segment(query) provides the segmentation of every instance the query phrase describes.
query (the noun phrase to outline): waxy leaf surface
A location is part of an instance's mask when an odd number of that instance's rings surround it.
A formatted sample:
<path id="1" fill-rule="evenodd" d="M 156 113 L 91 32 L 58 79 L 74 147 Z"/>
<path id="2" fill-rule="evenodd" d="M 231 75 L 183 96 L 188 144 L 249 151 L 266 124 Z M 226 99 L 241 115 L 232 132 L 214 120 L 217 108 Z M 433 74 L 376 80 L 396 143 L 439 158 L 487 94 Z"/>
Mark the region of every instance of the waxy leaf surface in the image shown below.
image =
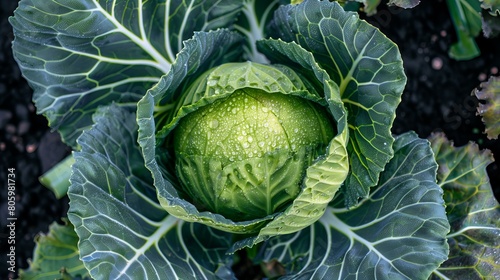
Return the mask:
<path id="1" fill-rule="evenodd" d="M 183 41 L 191 37 L 195 31 L 207 30 L 230 26 L 241 6 L 241 1 L 217 0 L 184 0 L 154 1 L 68 0 L 22 0 L 10 21 L 14 28 L 15 40 L 13 44 L 13 52 L 22 72 L 34 91 L 34 101 L 37 108 L 37 112 L 46 116 L 51 127 L 57 129 L 61 134 L 63 141 L 75 148 L 77 138 L 83 130 L 92 124 L 92 115 L 99 106 L 109 104 L 113 102 L 132 107 L 159 78 L 170 69 L 176 55 L 183 47 Z"/>

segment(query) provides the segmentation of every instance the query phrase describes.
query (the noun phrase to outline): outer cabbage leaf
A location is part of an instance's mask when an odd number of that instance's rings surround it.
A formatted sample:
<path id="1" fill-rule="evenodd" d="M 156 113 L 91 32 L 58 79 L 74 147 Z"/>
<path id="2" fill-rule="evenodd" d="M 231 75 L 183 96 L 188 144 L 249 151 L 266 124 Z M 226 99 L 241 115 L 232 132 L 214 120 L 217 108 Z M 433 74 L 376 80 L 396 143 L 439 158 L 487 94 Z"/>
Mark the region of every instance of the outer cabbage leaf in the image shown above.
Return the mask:
<path id="1" fill-rule="evenodd" d="M 91 116 L 99 106 L 114 102 L 122 105 L 133 106 L 142 97 L 146 90 L 156 83 L 163 74 L 169 71 L 176 54 L 181 50 L 183 41 L 191 37 L 195 31 L 212 29 L 230 26 L 242 5 L 241 1 L 219 0 L 120 1 L 94 0 L 52 0 L 22 0 L 10 21 L 14 28 L 15 40 L 13 44 L 13 52 L 22 72 L 34 91 L 34 100 L 38 113 L 46 115 L 50 126 L 59 131 L 64 142 L 75 147 L 75 141 L 82 131 L 92 124 Z"/>
<path id="2" fill-rule="evenodd" d="M 216 279 L 217 277 L 234 278 L 228 266 L 231 261 L 224 254 L 230 244 L 231 236 L 200 224 L 187 223 L 168 214 L 158 203 L 150 172 L 145 167 L 141 152 L 136 143 L 137 129 L 135 114 L 113 105 L 97 111 L 95 119 L 96 123 L 91 129 L 83 133 L 78 142 L 82 147 L 82 151 L 74 153 L 75 160 L 69 193 L 70 203 L 69 218 L 74 225 L 79 238 L 80 257 L 93 278 L 98 279 Z"/>
<path id="3" fill-rule="evenodd" d="M 449 224 L 447 220 L 442 195 L 442 189 L 436 184 L 435 179 L 437 166 L 428 142 L 417 137 L 415 133 L 407 133 L 397 137 L 394 146 L 395 155 L 381 175 L 379 186 L 373 189 L 368 197 L 361 200 L 358 207 L 349 209 L 343 207 L 342 197 L 335 200 L 317 223 L 297 233 L 269 239 L 263 249 L 263 261 L 278 260 L 285 267 L 287 274 L 279 279 L 345 279 L 349 278 L 370 279 L 425 279 L 447 258 L 448 250 L 446 235 L 449 230 Z"/>
<path id="4" fill-rule="evenodd" d="M 78 237 L 74 230 L 74 226 L 65 219 L 63 225 L 54 222 L 49 228 L 49 233 L 36 236 L 35 240 L 36 244 L 34 252 L 34 257 L 30 264 L 29 269 L 20 271 L 19 275 L 21 279 L 28 280 L 32 279 L 36 280 L 71 279 L 90 279 L 90 275 L 79 258 L 79 251 L 77 247 Z"/>
<path id="5" fill-rule="evenodd" d="M 486 170 L 487 165 L 493 162 L 493 154 L 488 150 L 479 151 L 477 144 L 472 143 L 461 147 L 456 147 L 442 134 L 433 134 L 430 138 L 436 159 L 439 165 L 438 176 L 438 182 L 443 189 L 448 219 L 451 226 L 451 231 L 447 236 L 450 249 L 449 259 L 433 274 L 433 279 L 500 279 L 500 204 L 495 200 Z"/>
<path id="6" fill-rule="evenodd" d="M 477 113 L 483 117 L 482 119 L 485 125 L 485 132 L 489 139 L 497 139 L 500 134 L 500 77 L 492 77 L 486 82 L 480 84 L 481 89 L 476 89 L 472 92 L 478 99 L 485 102 L 479 104 L 477 109 Z"/>
<path id="7" fill-rule="evenodd" d="M 367 196 L 371 187 L 377 184 L 380 173 L 393 154 L 392 146 L 393 138 L 390 131 L 406 80 L 402 65 L 402 61 L 397 46 L 374 27 L 359 19 L 358 14 L 351 12 L 345 12 L 339 4 L 326 1 L 305 1 L 299 5 L 282 7 L 275 13 L 275 22 L 276 36 L 286 41 L 294 41 L 314 54 L 316 60 L 339 86 L 341 96 L 348 113 L 350 135 L 348 148 L 351 171 L 346 181 L 344 190 L 347 206 L 356 205 L 358 198 Z"/>

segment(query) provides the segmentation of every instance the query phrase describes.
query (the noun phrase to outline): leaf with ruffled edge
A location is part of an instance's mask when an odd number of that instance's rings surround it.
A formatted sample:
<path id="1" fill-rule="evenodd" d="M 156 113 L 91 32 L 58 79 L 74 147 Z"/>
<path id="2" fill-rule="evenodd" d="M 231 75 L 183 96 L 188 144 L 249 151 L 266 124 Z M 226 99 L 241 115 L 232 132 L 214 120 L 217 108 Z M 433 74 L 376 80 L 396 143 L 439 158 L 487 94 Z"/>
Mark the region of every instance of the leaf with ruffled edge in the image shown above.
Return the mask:
<path id="1" fill-rule="evenodd" d="M 477 113 L 483 117 L 483 121 L 485 125 L 485 132 L 487 135 L 488 139 L 497 139 L 500 134 L 500 77 L 491 76 L 487 82 L 484 82 L 480 84 L 481 89 L 476 89 L 472 92 L 479 100 L 485 102 L 479 104 L 477 109 Z"/>
<path id="2" fill-rule="evenodd" d="M 79 258 L 79 251 L 77 245 L 78 241 L 78 237 L 72 224 L 67 221 L 67 219 L 63 219 L 65 224 L 52 223 L 49 227 L 49 233 L 37 235 L 35 239 L 36 244 L 32 260 L 28 269 L 24 270 L 20 270 L 19 275 L 22 280 L 42 280 L 65 279 L 90 279 L 90 275 Z"/>
<path id="3" fill-rule="evenodd" d="M 38 113 L 46 116 L 51 127 L 59 131 L 64 142 L 75 148 L 77 138 L 83 130 L 92 124 L 91 116 L 99 106 L 115 103 L 133 107 L 148 89 L 157 82 L 164 73 L 168 72 L 177 54 L 183 47 L 183 41 L 191 37 L 195 31 L 207 30 L 231 26 L 244 1 L 220 0 L 147 1 L 64 0 L 22 0 L 10 21 L 14 29 L 13 54 L 22 72 L 35 92 L 33 97 Z"/>
<path id="4" fill-rule="evenodd" d="M 359 18 L 358 14 L 351 12 L 345 12 L 339 4 L 326 1 L 305 1 L 299 5 L 281 7 L 275 14 L 275 36 L 287 41 L 294 41 L 313 54 L 318 64 L 327 71 L 331 78 L 338 84 L 343 102 L 348 112 L 349 136 L 348 150 L 351 170 L 343 189 L 348 207 L 355 205 L 359 197 L 367 196 L 371 187 L 376 185 L 380 173 L 393 154 L 392 148 L 393 138 L 390 131 L 395 117 L 395 110 L 400 101 L 406 81 L 400 54 L 396 45 L 378 30 Z"/>
<path id="5" fill-rule="evenodd" d="M 481 8 L 487 10 L 493 16 L 498 16 L 500 13 L 500 1 L 498 0 L 479 0 L 481 3 Z"/>
<path id="6" fill-rule="evenodd" d="M 69 219 L 74 225 L 79 238 L 78 246 L 81 259 L 94 279 L 199 279 L 234 278 L 229 266 L 232 260 L 225 255 L 231 241 L 231 235 L 200 224 L 188 223 L 168 214 L 161 206 L 157 200 L 150 172 L 145 167 L 141 151 L 136 142 L 137 136 L 137 127 L 135 114 L 114 105 L 98 110 L 94 118 L 96 124 L 89 130 L 84 132 L 78 141 L 83 150 L 74 153 L 75 160 L 69 193 L 70 202 Z"/>
<path id="7" fill-rule="evenodd" d="M 448 141 L 443 134 L 433 134 L 430 138 L 436 159 L 439 165 L 438 174 L 438 183 L 443 188 L 447 214 L 451 226 L 451 230 L 447 237 L 450 248 L 449 258 L 433 275 L 432 279 L 500 279 L 500 206 L 494 197 L 486 170 L 487 165 L 494 161 L 492 154 L 488 149 L 480 151 L 477 145 L 472 143 L 461 147 L 454 147 L 452 142 Z"/>
<path id="8" fill-rule="evenodd" d="M 373 189 L 369 196 L 361 200 L 357 208 L 348 209 L 343 207 L 343 199 L 340 197 L 328 207 L 325 214 L 317 223 L 297 233 L 271 238 L 262 247 L 264 263 L 276 259 L 286 268 L 286 275 L 279 279 L 345 279 L 350 277 L 362 279 L 425 279 L 448 257 L 448 246 L 446 242 L 446 235 L 449 231 L 441 189 L 435 182 L 437 166 L 428 142 L 417 137 L 415 133 L 407 133 L 397 137 L 394 146 L 395 155 L 381 174 L 379 186 Z"/>

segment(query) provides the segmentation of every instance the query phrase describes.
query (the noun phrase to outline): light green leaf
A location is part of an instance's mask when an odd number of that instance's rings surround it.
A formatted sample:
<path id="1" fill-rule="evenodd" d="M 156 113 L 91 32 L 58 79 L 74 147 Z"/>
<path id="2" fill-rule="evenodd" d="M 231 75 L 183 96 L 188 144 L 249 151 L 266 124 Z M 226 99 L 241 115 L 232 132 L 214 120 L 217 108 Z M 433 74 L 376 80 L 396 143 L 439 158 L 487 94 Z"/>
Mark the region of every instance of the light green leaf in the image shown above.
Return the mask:
<path id="1" fill-rule="evenodd" d="M 26 270 L 20 270 L 20 279 L 27 280 L 43 280 L 66 279 L 90 279 L 90 275 L 79 258 L 79 251 L 77 247 L 78 237 L 72 224 L 63 219 L 65 223 L 62 225 L 55 222 L 50 225 L 48 235 L 42 234 L 35 237 L 36 244 L 33 259 L 30 263 L 30 267 Z"/>
<path id="2" fill-rule="evenodd" d="M 349 134 L 349 143 L 348 147 L 351 172 L 346 181 L 344 190 L 348 206 L 355 205 L 359 197 L 367 197 L 370 187 L 376 185 L 380 173 L 393 154 L 392 148 L 393 138 L 390 131 L 406 80 L 399 51 L 396 45 L 374 27 L 359 19 L 358 14 L 351 12 L 345 12 L 339 4 L 326 1 L 306 1 L 296 6 L 286 6 L 278 9 L 275 18 L 276 35 L 286 41 L 294 41 L 314 54 L 315 59 L 328 73 L 334 82 L 338 84 L 343 102 L 348 112 Z"/>
<path id="3" fill-rule="evenodd" d="M 443 188 L 448 219 L 451 226 L 451 230 L 447 237 L 450 248 L 449 258 L 433 275 L 432 279 L 500 279 L 500 204 L 495 200 L 486 170 L 487 165 L 493 162 L 493 154 L 488 150 L 480 151 L 477 145 L 472 143 L 461 147 L 456 147 L 442 134 L 433 134 L 430 138 L 436 159 L 439 165 L 438 176 L 438 183 Z"/>
<path id="4" fill-rule="evenodd" d="M 135 114 L 113 105 L 98 110 L 95 117 L 96 124 L 77 140 L 83 150 L 74 153 L 75 160 L 69 193 L 70 202 L 69 217 L 80 239 L 79 244 L 80 256 L 91 276 L 96 279 L 215 279 L 223 276 L 230 279 L 234 278 L 228 267 L 230 260 L 224 254 L 230 244 L 231 236 L 199 224 L 187 223 L 168 214 L 158 203 L 150 172 L 145 167 L 141 152 L 136 143 L 137 129 Z"/>
<path id="5" fill-rule="evenodd" d="M 233 22 L 242 2 L 226 0 L 147 1 L 61 0 L 22 0 L 10 21 L 14 28 L 15 40 L 13 44 L 13 52 L 22 72 L 34 91 L 34 101 L 37 108 L 37 112 L 46 116 L 50 126 L 58 130 L 61 134 L 63 141 L 74 147 L 76 138 L 92 124 L 91 116 L 99 106 L 114 103 L 132 107 L 144 95 L 145 91 L 157 82 L 163 74 L 169 71 L 177 53 L 183 48 L 183 41 L 191 37 L 195 31 L 206 30 L 229 26 Z"/>
<path id="6" fill-rule="evenodd" d="M 496 77 L 492 76 L 487 82 L 484 82 L 480 84 L 481 89 L 475 89 L 473 93 L 480 101 L 484 101 L 484 103 L 479 103 L 477 110 L 477 113 L 483 117 L 482 120 L 485 125 L 485 132 L 489 139 L 497 139 L 500 134 L 500 77 Z"/>
<path id="7" fill-rule="evenodd" d="M 41 176 L 39 178 L 40 183 L 52 191 L 57 199 L 59 199 L 67 195 L 68 190 L 70 185 L 69 180 L 71 173 L 71 166 L 74 162 L 74 158 L 71 154 L 64 159 L 49 170 Z"/>
<path id="8" fill-rule="evenodd" d="M 446 237 L 449 227 L 445 211 L 441 188 L 436 184 L 435 179 L 437 166 L 428 142 L 417 137 L 415 133 L 407 133 L 396 138 L 394 145 L 395 156 L 387 165 L 386 170 L 382 173 L 379 186 L 373 189 L 369 196 L 361 201 L 357 207 L 349 209 L 342 207 L 343 202 L 341 197 L 328 207 L 325 214 L 317 223 L 297 233 L 269 239 L 264 248 L 264 261 L 276 259 L 285 267 L 288 274 L 279 279 L 346 279 L 351 277 L 361 279 L 425 279 L 447 258 L 448 252 Z"/>

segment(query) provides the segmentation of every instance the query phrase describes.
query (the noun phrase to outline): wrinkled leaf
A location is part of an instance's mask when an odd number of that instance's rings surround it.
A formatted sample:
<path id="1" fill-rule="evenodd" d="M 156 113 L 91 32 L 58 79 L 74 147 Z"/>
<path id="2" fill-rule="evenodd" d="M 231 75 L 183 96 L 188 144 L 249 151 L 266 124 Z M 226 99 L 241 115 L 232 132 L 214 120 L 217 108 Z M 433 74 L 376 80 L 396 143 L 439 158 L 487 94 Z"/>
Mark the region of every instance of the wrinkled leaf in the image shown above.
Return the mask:
<path id="1" fill-rule="evenodd" d="M 327 210 L 324 216 L 312 226 L 294 234 L 271 238 L 265 244 L 263 261 L 277 259 L 286 269 L 287 275 L 280 279 L 344 279 L 356 276 L 360 279 L 425 279 L 447 258 L 448 252 L 446 237 L 449 227 L 445 211 L 441 188 L 436 184 L 435 179 L 437 166 L 428 142 L 418 138 L 415 133 L 407 133 L 396 138 L 394 145 L 395 155 L 382 173 L 379 186 L 373 189 L 368 197 L 361 200 L 358 206 L 350 209 L 344 208 L 342 198 L 337 199 Z"/>
<path id="2" fill-rule="evenodd" d="M 380 173 L 393 154 L 392 148 L 393 138 L 390 131 L 395 115 L 396 108 L 400 101 L 406 81 L 400 54 L 396 45 L 375 28 L 359 18 L 357 14 L 352 12 L 345 12 L 339 4 L 326 1 L 306 1 L 299 5 L 282 7 L 276 12 L 274 28 L 277 30 L 275 36 L 287 41 L 294 41 L 313 54 L 316 60 L 328 73 L 334 82 L 338 84 L 341 96 L 348 113 L 349 135 L 349 158 L 351 170 L 343 189 L 348 206 L 356 205 L 358 197 L 367 197 L 370 187 L 376 185 Z"/>
<path id="3" fill-rule="evenodd" d="M 395 5 L 402 8 L 413 8 L 417 6 L 420 2 L 420 0 L 389 0 L 389 5 Z"/>
<path id="4" fill-rule="evenodd" d="M 83 130 L 92 124 L 91 116 L 99 106 L 114 102 L 126 106 L 133 106 L 144 95 L 145 91 L 157 82 L 161 76 L 169 70 L 177 52 L 183 47 L 182 42 L 192 36 L 195 31 L 212 29 L 229 26 L 241 6 L 241 2 L 225 0 L 146 1 L 38 0 L 22 0 L 10 21 L 14 28 L 15 40 L 13 44 L 13 54 L 22 71 L 34 91 L 34 100 L 38 113 L 46 116 L 51 127 L 59 131 L 64 142 L 75 148 L 77 138 Z"/>
<path id="5" fill-rule="evenodd" d="M 493 16 L 495 16 L 499 15 L 500 11 L 500 0 L 479 0 L 481 3 L 481 8 L 482 8 L 489 11 L 488 12 Z"/>
<path id="6" fill-rule="evenodd" d="M 230 260 L 224 254 L 228 248 L 231 236 L 199 224 L 187 223 L 168 214 L 158 203 L 150 172 L 145 168 L 140 149 L 136 144 L 137 130 L 136 115 L 114 105 L 99 110 L 95 118 L 96 124 L 77 140 L 83 150 L 74 153 L 75 160 L 69 193 L 70 202 L 69 217 L 75 228 L 80 240 L 78 245 L 81 259 L 94 279 L 215 279 L 217 275 L 232 278 L 232 273 L 227 266 Z"/>
<path id="7" fill-rule="evenodd" d="M 35 240 L 36 244 L 34 252 L 34 256 L 27 270 L 20 270 L 19 277 L 24 280 L 43 280 L 66 279 L 90 279 L 90 275 L 79 258 L 79 252 L 77 247 L 78 237 L 72 224 L 64 220 L 66 223 L 62 225 L 57 223 L 52 223 L 49 227 L 49 233 L 37 235 Z"/>
<path id="8" fill-rule="evenodd" d="M 500 77 L 491 76 L 487 82 L 484 82 L 480 84 L 481 89 L 476 89 L 472 92 L 480 101 L 484 101 L 484 103 L 479 103 L 477 110 L 477 114 L 482 116 L 482 119 L 485 125 L 485 132 L 487 135 L 488 139 L 497 139 L 500 134 Z"/>
<path id="9" fill-rule="evenodd" d="M 498 36 L 500 33 L 500 12 L 497 12 L 497 14 L 493 15 L 485 10 L 483 10 L 481 14 L 482 14 L 482 19 L 483 33 L 486 38 L 492 38 Z"/>
<path id="10" fill-rule="evenodd" d="M 356 0 L 359 2 L 363 3 L 364 7 L 363 11 L 368 15 L 370 16 L 376 14 L 377 10 L 377 8 L 379 5 L 381 1 L 382 0 Z"/>
<path id="11" fill-rule="evenodd" d="M 477 145 L 472 143 L 461 147 L 454 147 L 453 143 L 449 142 L 443 134 L 433 134 L 430 139 L 439 167 L 437 176 L 439 185 L 443 188 L 446 205 L 447 215 L 451 226 L 451 230 L 447 237 L 450 248 L 449 259 L 433 274 L 433 279 L 500 279 L 500 204 L 495 200 L 485 167 L 493 161 L 492 153 L 488 150 L 480 151 Z"/>
<path id="12" fill-rule="evenodd" d="M 369 16 L 373 15 L 377 13 L 377 8 L 381 2 L 381 0 L 354 0 L 361 3 L 363 3 L 364 7 L 363 11 Z M 397 6 L 403 8 L 413 8 L 419 4 L 421 0 L 389 0 L 387 4 Z"/>

